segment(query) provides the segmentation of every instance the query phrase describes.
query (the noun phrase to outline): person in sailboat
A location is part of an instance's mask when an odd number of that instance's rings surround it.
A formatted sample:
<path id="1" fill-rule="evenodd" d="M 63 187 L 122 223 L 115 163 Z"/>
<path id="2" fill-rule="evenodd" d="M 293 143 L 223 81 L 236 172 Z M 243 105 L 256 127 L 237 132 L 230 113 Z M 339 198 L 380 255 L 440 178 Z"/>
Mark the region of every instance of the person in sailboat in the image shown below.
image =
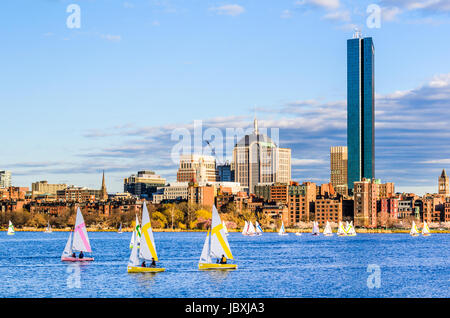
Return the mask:
<path id="1" fill-rule="evenodd" d="M 80 251 L 79 258 L 80 259 L 82 259 L 84 256 L 83 251 Z"/>
<path id="2" fill-rule="evenodd" d="M 74 251 L 71 256 L 71 257 L 76 258 L 76 255 Z"/>
<path id="3" fill-rule="evenodd" d="M 220 264 L 226 264 L 227 263 L 227 259 L 226 259 L 225 255 L 222 254 L 221 261 L 220 259 Z"/>
<path id="4" fill-rule="evenodd" d="M 150 266 L 152 267 L 156 267 L 156 263 L 154 258 L 152 256 L 152 262 Z"/>
<path id="5" fill-rule="evenodd" d="M 141 265 L 141 267 L 146 267 L 146 265 L 145 260 L 144 260 Z"/>

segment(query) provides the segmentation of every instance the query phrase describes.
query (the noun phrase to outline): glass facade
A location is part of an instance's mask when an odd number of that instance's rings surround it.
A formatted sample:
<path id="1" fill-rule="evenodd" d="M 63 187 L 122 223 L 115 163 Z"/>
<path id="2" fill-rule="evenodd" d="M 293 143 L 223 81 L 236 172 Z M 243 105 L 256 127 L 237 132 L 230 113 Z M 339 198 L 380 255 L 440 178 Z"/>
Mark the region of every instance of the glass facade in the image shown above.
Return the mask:
<path id="1" fill-rule="evenodd" d="M 372 38 L 356 38 L 347 40 L 347 136 L 348 158 L 348 188 L 353 190 L 354 182 L 359 181 L 363 178 L 368 178 L 373 179 L 375 175 L 374 136 L 374 48 Z"/>

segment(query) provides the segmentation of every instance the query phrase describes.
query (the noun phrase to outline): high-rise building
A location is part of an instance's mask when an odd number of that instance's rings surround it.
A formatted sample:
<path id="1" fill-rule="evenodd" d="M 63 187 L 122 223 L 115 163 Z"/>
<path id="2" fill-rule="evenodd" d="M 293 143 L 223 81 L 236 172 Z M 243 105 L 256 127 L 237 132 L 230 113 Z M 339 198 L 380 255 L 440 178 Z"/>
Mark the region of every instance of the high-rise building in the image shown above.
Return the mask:
<path id="1" fill-rule="evenodd" d="M 347 192 L 339 189 L 347 189 L 347 170 L 348 158 L 347 147 L 343 146 L 330 147 L 330 179 L 331 183 L 337 192 L 343 194 L 347 194 L 341 192 Z"/>
<path id="2" fill-rule="evenodd" d="M 50 184 L 46 181 L 40 181 L 32 183 L 32 194 L 33 196 L 43 194 L 55 194 L 59 190 L 63 190 L 68 187 L 67 184 Z"/>
<path id="3" fill-rule="evenodd" d="M 158 187 L 163 187 L 166 183 L 166 179 L 158 175 L 156 175 L 154 171 L 145 170 L 141 171 L 138 171 L 137 176 L 135 173 L 129 177 L 124 179 L 124 192 L 130 193 L 130 194 L 149 199 L 150 200 L 153 193 L 156 193 Z"/>
<path id="4" fill-rule="evenodd" d="M 187 155 L 181 155 L 180 159 L 179 168 L 177 174 L 177 182 L 216 182 L 218 178 L 217 176 L 216 163 L 216 159 L 212 156 L 193 154 Z"/>
<path id="5" fill-rule="evenodd" d="M 231 164 L 228 162 L 226 162 L 226 163 L 218 165 L 217 166 L 218 177 L 218 181 L 225 182 L 233 182 L 234 180 L 234 172 L 231 168 Z"/>
<path id="6" fill-rule="evenodd" d="M 233 150 L 233 158 L 234 176 L 235 182 L 239 182 L 242 186 L 248 188 L 248 193 L 254 193 L 255 187 L 258 183 L 280 183 L 289 184 L 291 177 L 291 149 L 278 147 L 268 136 L 261 134 L 258 130 L 257 120 L 255 118 L 254 125 L 254 131 L 249 135 L 244 136 L 235 146 Z"/>
<path id="7" fill-rule="evenodd" d="M 443 169 L 438 181 L 439 189 L 438 187 L 439 194 L 446 195 L 446 196 L 449 195 L 449 178 L 446 173 L 445 170 L 446 169 Z"/>
<path id="8" fill-rule="evenodd" d="M 347 136 L 348 158 L 348 188 L 353 190 L 354 182 L 360 181 L 364 178 L 371 179 L 375 178 L 375 151 L 374 118 L 375 114 L 374 105 L 375 100 L 374 81 L 374 45 L 371 37 L 362 38 L 359 32 L 356 32 L 352 39 L 347 40 Z"/>
<path id="9" fill-rule="evenodd" d="M 0 171 L 0 188 L 7 188 L 11 187 L 11 172 L 9 171 Z"/>

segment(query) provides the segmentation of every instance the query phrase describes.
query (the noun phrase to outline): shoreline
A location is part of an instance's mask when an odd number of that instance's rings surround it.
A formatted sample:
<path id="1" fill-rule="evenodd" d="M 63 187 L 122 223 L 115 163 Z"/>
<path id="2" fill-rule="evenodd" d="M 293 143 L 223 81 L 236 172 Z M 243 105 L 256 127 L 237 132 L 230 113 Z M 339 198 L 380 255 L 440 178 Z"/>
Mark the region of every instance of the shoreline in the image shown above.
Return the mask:
<path id="1" fill-rule="evenodd" d="M 358 234 L 396 234 L 400 233 L 405 234 L 409 234 L 410 229 L 356 229 Z M 194 230 L 168 229 L 151 229 L 155 232 L 206 232 L 206 230 L 200 230 L 192 229 Z M 15 229 L 15 232 L 45 232 L 45 228 L 40 229 L 38 228 L 23 228 L 21 229 Z M 88 232 L 116 232 L 117 234 L 117 229 L 105 229 L 87 228 Z M 296 230 L 290 229 L 286 229 L 286 233 L 296 233 L 298 232 L 307 234 L 311 233 L 312 229 L 302 229 Z M 435 230 L 431 229 L 430 230 L 432 234 L 450 234 L 450 229 Z M 69 232 L 73 230 L 70 227 L 65 229 L 52 229 L 52 232 Z M 133 229 L 123 229 L 123 233 L 132 233 Z M 277 233 L 279 230 L 266 230 L 265 233 Z M 228 230 L 228 232 L 233 233 L 240 233 L 242 230 Z M 0 229 L 0 232 L 6 232 L 8 229 Z M 338 231 L 333 231 L 334 234 Z M 320 231 L 321 234 L 324 231 Z"/>

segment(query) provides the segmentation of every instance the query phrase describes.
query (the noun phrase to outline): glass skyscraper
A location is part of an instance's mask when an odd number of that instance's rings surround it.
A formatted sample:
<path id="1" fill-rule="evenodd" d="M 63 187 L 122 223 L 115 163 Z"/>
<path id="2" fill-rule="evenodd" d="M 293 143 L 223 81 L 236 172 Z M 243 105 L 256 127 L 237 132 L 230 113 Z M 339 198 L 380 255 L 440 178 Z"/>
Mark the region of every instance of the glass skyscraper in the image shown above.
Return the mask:
<path id="1" fill-rule="evenodd" d="M 363 178 L 368 178 L 372 179 L 375 177 L 374 118 L 374 49 L 373 42 L 371 37 L 362 38 L 358 31 L 352 39 L 347 40 L 347 136 L 348 158 L 348 188 L 353 189 L 355 181 L 359 181 Z"/>

